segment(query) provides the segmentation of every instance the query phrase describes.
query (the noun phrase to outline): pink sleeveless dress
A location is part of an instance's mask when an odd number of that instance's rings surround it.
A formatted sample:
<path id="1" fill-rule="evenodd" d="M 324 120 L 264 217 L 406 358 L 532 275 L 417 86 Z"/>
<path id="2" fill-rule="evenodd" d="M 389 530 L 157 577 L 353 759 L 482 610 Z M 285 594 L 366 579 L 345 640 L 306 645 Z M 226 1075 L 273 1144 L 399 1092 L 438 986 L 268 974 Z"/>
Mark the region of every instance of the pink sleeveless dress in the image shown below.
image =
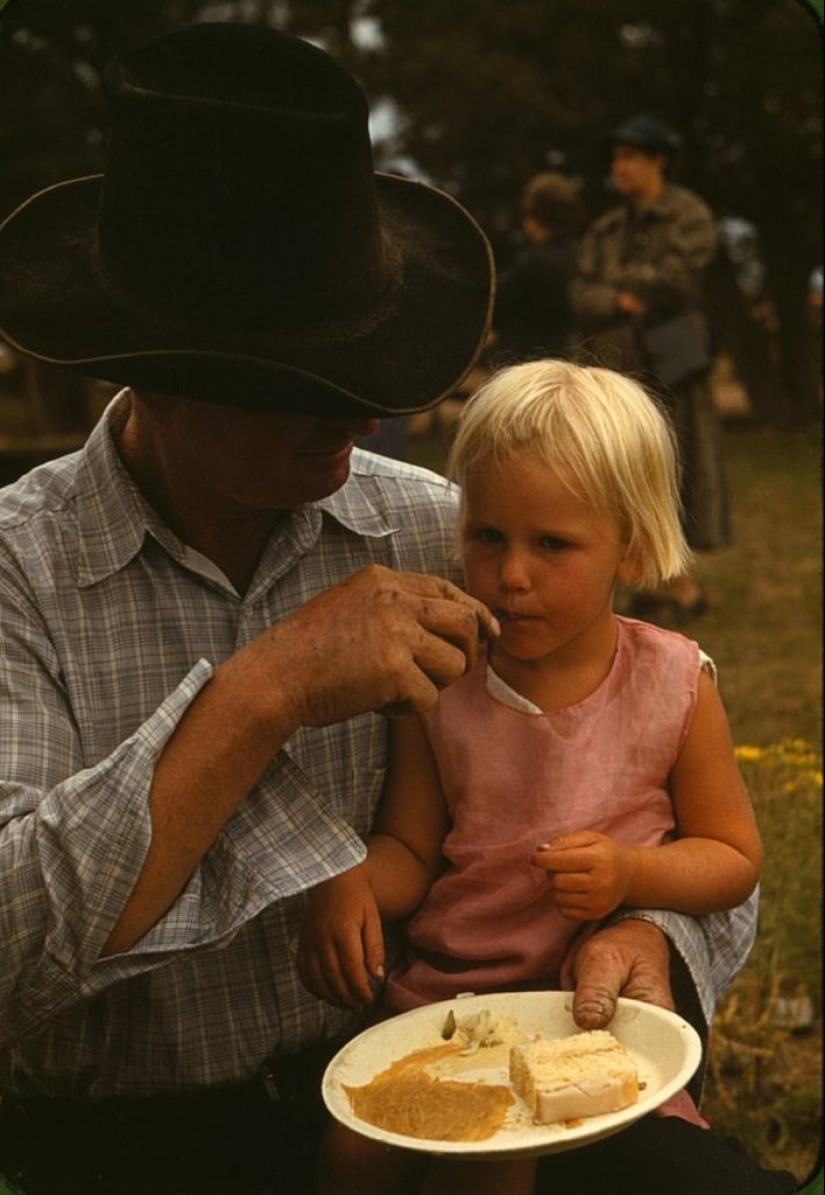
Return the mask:
<path id="1" fill-rule="evenodd" d="M 394 1013 L 470 991 L 477 993 L 559 986 L 559 970 L 579 925 L 560 916 L 545 874 L 527 861 L 537 846 L 560 834 L 590 828 L 629 844 L 654 846 L 674 835 L 674 815 L 667 782 L 692 720 L 702 660 L 697 644 L 675 633 L 634 620 L 619 618 L 618 643 L 611 671 L 599 688 L 579 704 L 548 714 L 517 708 L 490 692 L 484 663 L 445 691 L 426 721 L 452 824 L 443 848 L 447 866 L 408 925 L 406 954 L 388 978 L 384 1001 Z"/>

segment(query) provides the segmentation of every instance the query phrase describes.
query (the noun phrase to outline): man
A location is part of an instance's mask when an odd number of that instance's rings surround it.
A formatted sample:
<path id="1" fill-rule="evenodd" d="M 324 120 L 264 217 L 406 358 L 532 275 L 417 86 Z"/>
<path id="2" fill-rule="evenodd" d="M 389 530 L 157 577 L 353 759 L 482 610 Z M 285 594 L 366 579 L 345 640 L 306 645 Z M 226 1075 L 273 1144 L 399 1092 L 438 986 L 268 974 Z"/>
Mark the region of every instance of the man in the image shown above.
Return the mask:
<path id="1" fill-rule="evenodd" d="M 0 724 L 4 749 L 0 790 L 0 1171 L 30 1195 L 301 1195 L 312 1190 L 321 1122 L 320 1073 L 338 1043 L 358 1025 L 301 988 L 294 960 L 304 891 L 359 862 L 386 766 L 386 714 L 425 709 L 476 659 L 480 640 L 497 632 L 491 615 L 450 583 L 454 497 L 440 477 L 352 449 L 355 435 L 373 430 L 376 416 L 427 409 L 465 373 L 486 333 L 492 288 L 489 246 L 472 219 L 448 197 L 412 182 L 373 175 L 364 96 L 354 81 L 318 48 L 272 30 L 207 23 L 179 30 L 114 58 L 105 75 L 113 128 L 105 177 L 72 181 L 37 194 L 0 227 L 0 330 L 20 351 L 125 385 L 80 453 L 43 466 L 0 497 Z M 596 933 L 575 959 L 577 1015 L 583 1026 L 608 1022 L 618 993 L 669 1004 L 669 945 L 656 924 L 630 919 Z M 745 955 L 754 929 L 752 907 L 728 925 L 662 917 L 677 945 L 672 966 L 697 973 L 705 1010 Z"/>
<path id="2" fill-rule="evenodd" d="M 644 376 L 670 407 L 679 443 L 683 475 L 682 495 L 689 546 L 699 551 L 720 548 L 730 541 L 729 511 L 719 428 L 709 383 L 710 356 L 708 327 L 702 310 L 702 275 L 716 252 L 717 232 L 712 212 L 698 196 L 669 180 L 673 162 L 682 139 L 657 116 L 642 113 L 622 123 L 612 136 L 611 182 L 623 201 L 595 221 L 583 236 L 572 297 L 587 359 L 621 371 Z M 668 604 L 681 622 L 703 612 L 707 602 L 695 577 L 688 572 L 655 597 L 655 603 Z"/>

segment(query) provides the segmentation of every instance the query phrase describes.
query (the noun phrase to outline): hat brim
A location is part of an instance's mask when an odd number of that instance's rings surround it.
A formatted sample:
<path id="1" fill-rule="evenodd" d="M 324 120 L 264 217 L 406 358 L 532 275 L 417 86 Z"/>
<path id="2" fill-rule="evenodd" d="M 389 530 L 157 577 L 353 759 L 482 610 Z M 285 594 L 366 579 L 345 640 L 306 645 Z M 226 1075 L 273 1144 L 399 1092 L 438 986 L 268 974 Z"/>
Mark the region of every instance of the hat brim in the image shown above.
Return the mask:
<path id="1" fill-rule="evenodd" d="M 113 293 L 98 262 L 96 227 L 102 175 L 61 182 L 34 195 L 0 226 L 0 334 L 23 354 L 109 381 L 202 400 L 252 408 L 333 416 L 344 414 L 396 415 L 429 409 L 454 389 L 472 366 L 484 342 L 492 308 L 495 269 L 489 243 L 474 219 L 449 196 L 421 183 L 378 173 L 375 178 L 380 221 L 391 281 L 376 304 L 349 317 L 305 324 L 288 320 L 253 328 L 186 324 L 170 316 L 169 310 L 149 309 Z"/>

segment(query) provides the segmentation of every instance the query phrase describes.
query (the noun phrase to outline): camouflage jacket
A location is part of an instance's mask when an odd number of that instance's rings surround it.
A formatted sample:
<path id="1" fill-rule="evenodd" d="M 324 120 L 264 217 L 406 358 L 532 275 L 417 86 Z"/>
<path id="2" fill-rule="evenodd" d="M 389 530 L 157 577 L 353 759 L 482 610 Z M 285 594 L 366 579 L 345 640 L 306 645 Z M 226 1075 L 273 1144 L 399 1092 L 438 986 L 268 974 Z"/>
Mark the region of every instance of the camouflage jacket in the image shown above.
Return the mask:
<path id="1" fill-rule="evenodd" d="M 704 270 L 714 257 L 718 241 L 716 224 L 710 208 L 696 195 L 684 188 L 668 184 L 654 205 L 635 215 L 629 204 L 618 205 L 593 222 L 582 239 L 571 295 L 586 358 L 598 360 L 609 367 L 634 371 L 644 368 L 638 345 L 639 320 L 617 312 L 614 301 L 619 290 L 629 290 L 647 305 L 651 322 L 688 310 L 702 323 L 702 278 Z"/>

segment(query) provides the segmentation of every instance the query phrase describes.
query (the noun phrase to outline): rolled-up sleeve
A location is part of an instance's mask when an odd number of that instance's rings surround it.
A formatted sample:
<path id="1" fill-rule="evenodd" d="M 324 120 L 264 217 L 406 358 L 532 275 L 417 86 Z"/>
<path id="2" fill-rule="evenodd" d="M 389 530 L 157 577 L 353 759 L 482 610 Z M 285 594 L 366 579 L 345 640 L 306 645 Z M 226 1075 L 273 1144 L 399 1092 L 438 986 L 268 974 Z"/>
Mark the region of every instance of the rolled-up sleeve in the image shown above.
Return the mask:
<path id="1" fill-rule="evenodd" d="M 111 433 L 126 398 L 116 398 L 80 453 L 51 461 L 2 491 L 0 509 L 0 1075 L 4 1092 L 103 1096 L 179 1089 L 243 1079 L 277 1048 L 289 1052 L 338 1033 L 345 1018 L 302 988 L 294 959 L 304 891 L 361 862 L 387 759 L 386 721 L 370 713 L 324 728 L 302 728 L 280 749 L 218 834 L 172 905 L 128 951 L 103 957 L 102 950 L 142 871 L 153 836 L 151 793 L 157 763 L 172 735 L 224 661 L 316 595 L 369 563 L 449 575 L 454 500 L 443 479 L 406 465 L 355 453 L 349 485 L 320 503 L 296 509 L 266 545 L 255 581 L 242 596 L 209 560 L 188 549 L 152 510 L 121 465 Z"/>
<path id="2" fill-rule="evenodd" d="M 626 909 L 616 914 L 615 919 L 643 919 L 659 926 L 683 959 L 692 978 L 707 1025 L 711 1024 L 717 1003 L 745 963 L 754 943 L 757 929 L 759 895 L 758 888 L 744 903 L 734 909 L 696 918 L 666 910 Z"/>
<path id="3" fill-rule="evenodd" d="M 188 708 L 213 675 L 210 663 L 201 659 L 149 719 L 95 767 L 81 769 L 47 790 L 13 780 L 0 781 L 0 940 L 3 944 L 3 966 L 0 970 L 0 1045 L 9 1045 L 78 1000 L 193 949 L 211 948 L 225 941 L 269 903 L 295 894 L 361 861 L 365 852 L 361 839 L 344 822 L 327 811 L 302 772 L 282 750 L 254 792 L 231 819 L 170 909 L 128 953 L 101 958 L 100 952 L 137 879 L 148 851 L 152 832 L 148 798 L 157 759 Z M 25 740 L 31 739 L 32 706 L 40 710 L 36 732 L 43 742 L 62 740 L 66 745 L 64 767 L 70 771 L 75 755 L 69 726 L 56 727 L 59 701 L 53 691 L 49 700 L 34 668 L 25 691 L 24 710 L 18 712 L 8 693 L 2 704 L 3 740 L 12 756 L 25 718 Z M 61 761 L 49 752 L 49 770 L 59 770 Z"/>

